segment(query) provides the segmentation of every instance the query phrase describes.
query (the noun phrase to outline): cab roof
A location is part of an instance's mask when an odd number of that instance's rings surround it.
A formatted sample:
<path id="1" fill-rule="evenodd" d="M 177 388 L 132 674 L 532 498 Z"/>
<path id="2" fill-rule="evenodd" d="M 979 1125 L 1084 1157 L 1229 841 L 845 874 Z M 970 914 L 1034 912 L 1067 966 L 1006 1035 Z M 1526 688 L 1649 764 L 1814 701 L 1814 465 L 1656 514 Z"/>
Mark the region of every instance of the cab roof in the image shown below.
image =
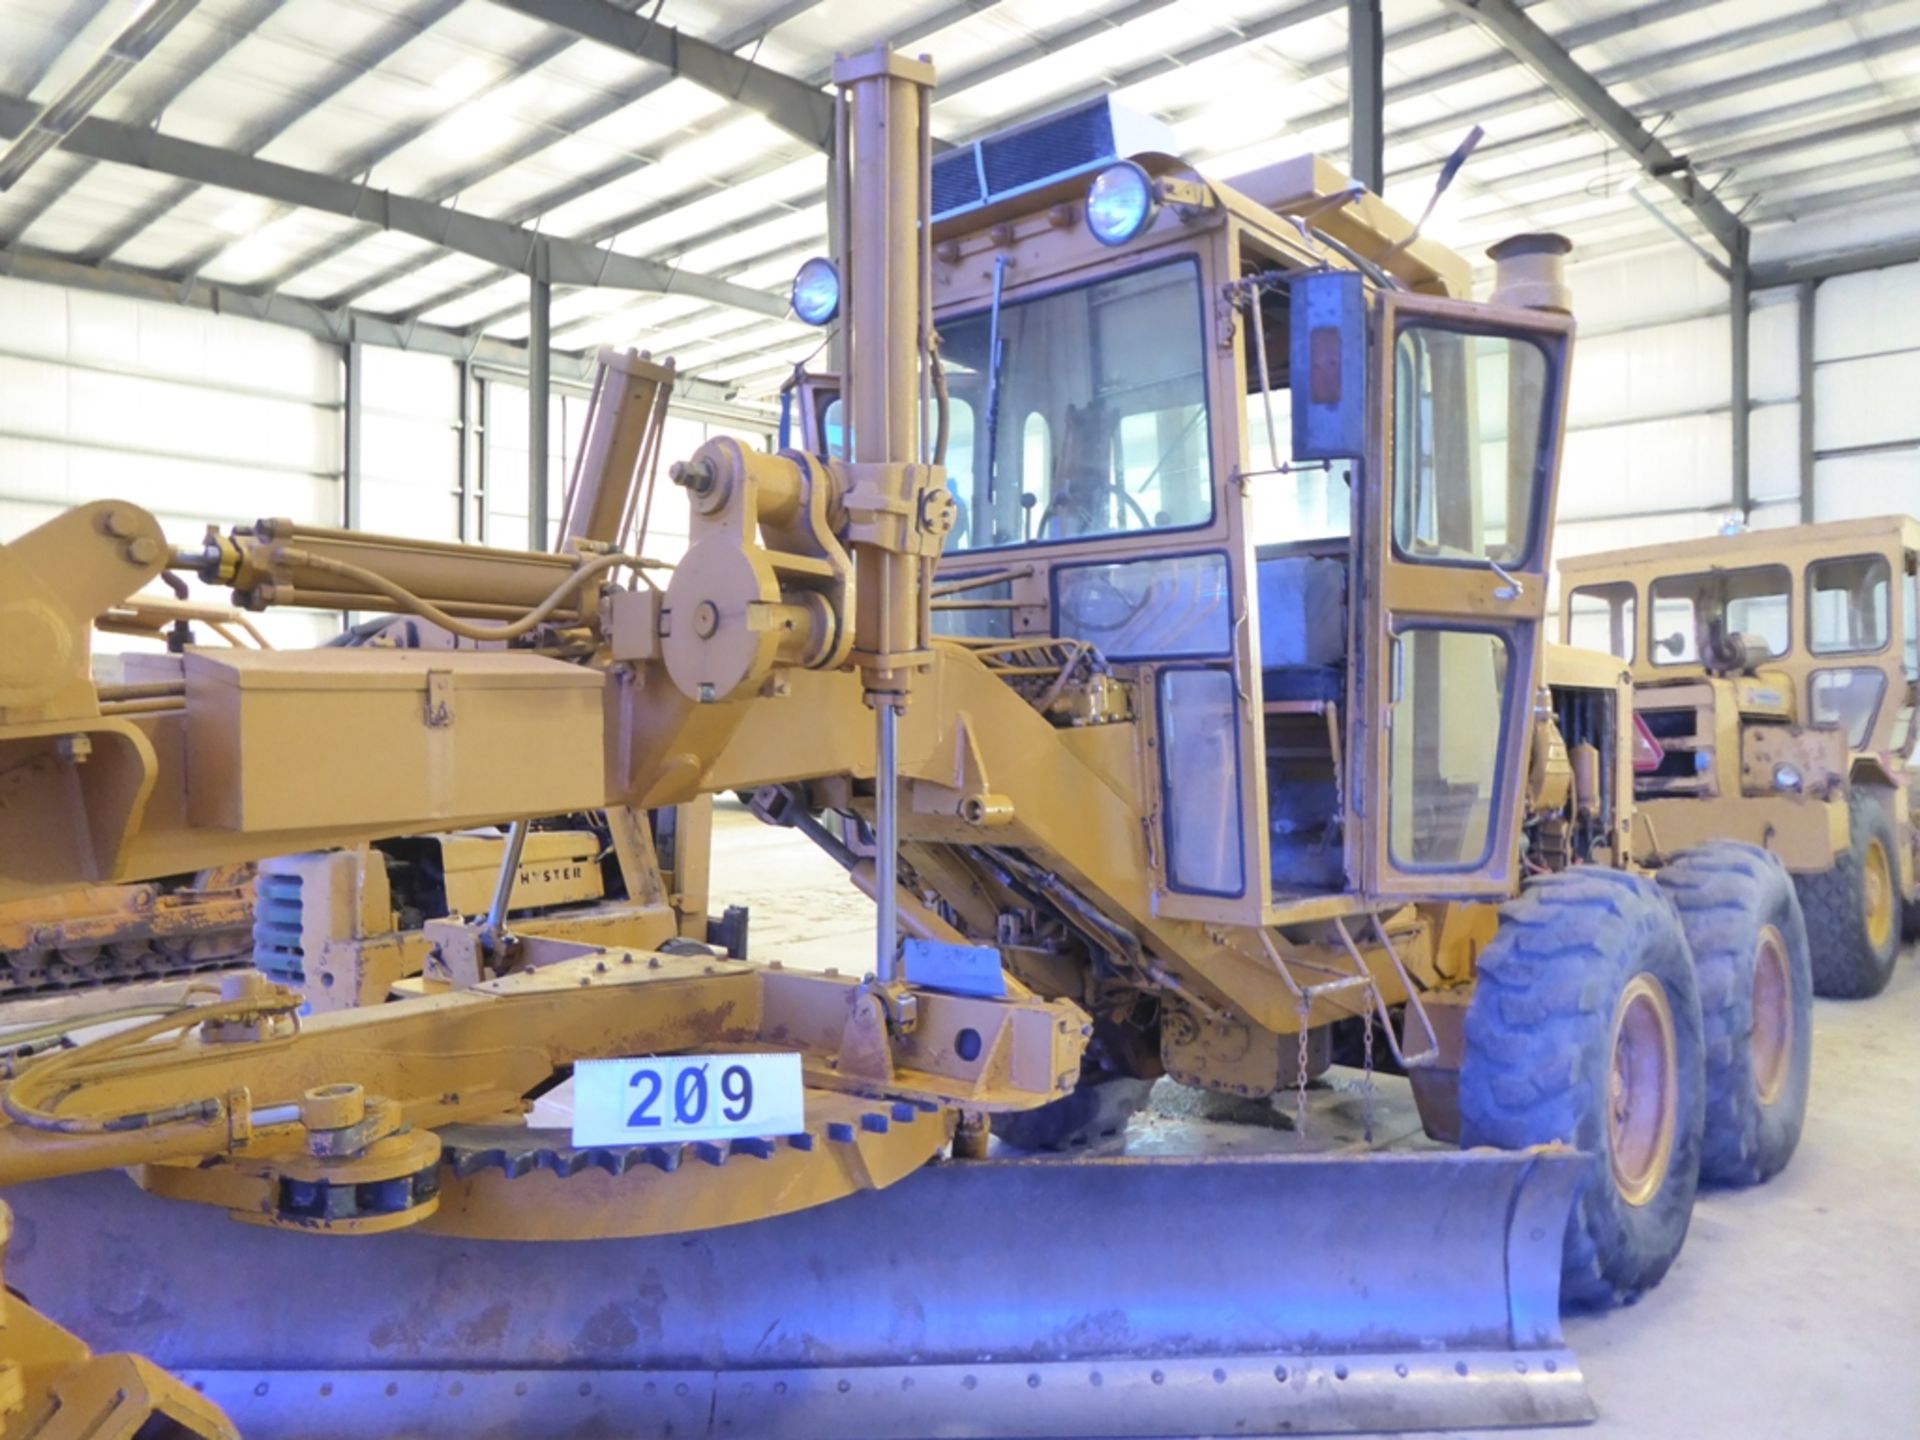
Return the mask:
<path id="1" fill-rule="evenodd" d="M 1610 577 L 1630 568 L 1650 568 L 1661 573 L 1678 573 L 1694 569 L 1768 561 L 1781 562 L 1840 554 L 1868 545 L 1876 547 L 1892 542 L 1920 551 L 1920 519 L 1895 514 L 1876 517 L 1813 523 L 1590 553 L 1557 561 L 1559 572 L 1568 583 Z"/>
<path id="2" fill-rule="evenodd" d="M 1437 240 L 1413 237 L 1414 223 L 1374 194 L 1365 192 L 1345 203 L 1328 203 L 1355 184 L 1346 174 L 1317 155 L 1305 154 L 1222 182 L 1201 175 L 1172 153 L 1171 129 L 1104 96 L 942 153 L 935 158 L 932 180 L 933 237 L 936 243 L 977 233 L 1014 218 L 1081 201 L 1094 176 L 1109 165 L 1129 158 L 1154 175 L 1180 174 L 1205 186 L 1224 211 L 1271 228 L 1276 217 L 1300 217 L 1307 226 L 1384 269 L 1413 291 L 1470 299 L 1471 267 L 1465 258 Z"/>

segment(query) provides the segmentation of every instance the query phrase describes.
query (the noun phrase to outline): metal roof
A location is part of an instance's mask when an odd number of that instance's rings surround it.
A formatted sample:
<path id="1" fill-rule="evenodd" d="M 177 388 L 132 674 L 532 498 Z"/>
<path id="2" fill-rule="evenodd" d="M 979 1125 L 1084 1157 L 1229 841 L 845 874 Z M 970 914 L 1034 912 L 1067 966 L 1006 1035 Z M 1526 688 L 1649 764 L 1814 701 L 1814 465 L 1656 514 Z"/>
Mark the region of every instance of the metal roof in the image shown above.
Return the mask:
<path id="1" fill-rule="evenodd" d="M 932 55 L 942 76 L 933 114 L 939 138 L 956 143 L 1105 91 L 1171 125 L 1190 158 L 1225 177 L 1310 149 L 1342 162 L 1348 139 L 1347 0 L 894 0 L 224 0 L 200 0 L 0 200 L 0 268 L 73 277 L 131 272 L 233 297 L 274 296 L 274 315 L 383 317 L 396 333 L 525 341 L 530 269 L 553 279 L 552 336 L 557 350 L 632 343 L 670 354 L 721 393 L 764 397 L 819 338 L 785 314 L 784 289 L 799 261 L 825 246 L 818 95 L 835 54 L 885 39 Z M 1920 0 L 1386 0 L 1385 71 L 1387 196 L 1417 214 L 1444 158 L 1473 123 L 1488 133 L 1428 230 L 1468 254 L 1517 229 L 1557 228 L 1588 254 L 1660 242 L 1675 228 L 1717 255 L 1715 209 L 1754 232 L 1839 208 L 1901 202 L 1920 191 Z M 155 0 L 9 0 L 0 38 L 0 136 L 18 136 Z M 1588 103 L 1500 31 L 1494 13 L 1512 12 L 1563 48 L 1601 97 Z M 1652 176 L 1628 146 L 1674 159 Z"/>

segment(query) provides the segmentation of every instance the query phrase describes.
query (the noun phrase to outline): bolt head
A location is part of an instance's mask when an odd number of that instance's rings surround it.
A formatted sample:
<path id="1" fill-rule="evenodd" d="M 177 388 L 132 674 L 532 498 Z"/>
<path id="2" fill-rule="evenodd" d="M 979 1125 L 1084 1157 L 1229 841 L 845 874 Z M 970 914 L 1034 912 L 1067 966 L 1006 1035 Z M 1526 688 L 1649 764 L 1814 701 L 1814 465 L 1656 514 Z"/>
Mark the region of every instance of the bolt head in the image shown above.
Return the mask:
<path id="1" fill-rule="evenodd" d="M 674 462 L 669 469 L 670 480 L 697 495 L 707 495 L 712 489 L 716 480 L 711 467 L 707 462 L 696 460 Z"/>

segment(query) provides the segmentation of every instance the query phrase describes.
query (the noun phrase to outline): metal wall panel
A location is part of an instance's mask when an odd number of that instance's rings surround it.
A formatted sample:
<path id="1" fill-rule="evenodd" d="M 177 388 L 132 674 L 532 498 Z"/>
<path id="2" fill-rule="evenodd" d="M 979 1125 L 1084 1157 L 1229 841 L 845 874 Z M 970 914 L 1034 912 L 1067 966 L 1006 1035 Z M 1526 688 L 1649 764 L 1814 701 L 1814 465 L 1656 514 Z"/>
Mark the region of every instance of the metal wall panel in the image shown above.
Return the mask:
<path id="1" fill-rule="evenodd" d="M 1815 520 L 1825 520 L 1886 515 L 1893 513 L 1920 514 L 1920 448 L 1906 448 L 1822 459 L 1815 464 Z"/>
<path id="2" fill-rule="evenodd" d="M 362 528 L 439 540 L 459 539 L 459 365 L 446 358 L 362 345 L 359 352 L 364 369 L 361 390 L 363 432 L 360 449 L 362 491 L 360 517 Z"/>
<path id="3" fill-rule="evenodd" d="M 119 497 L 152 510 L 179 544 L 196 541 L 207 524 L 228 525 L 270 515 L 338 524 L 341 503 L 343 378 L 338 350 L 290 329 L 146 301 L 0 278 L 0 539 L 12 539 L 72 504 Z M 279 643 L 308 644 L 338 629 L 333 617 L 292 612 L 267 617 L 263 629 Z"/>

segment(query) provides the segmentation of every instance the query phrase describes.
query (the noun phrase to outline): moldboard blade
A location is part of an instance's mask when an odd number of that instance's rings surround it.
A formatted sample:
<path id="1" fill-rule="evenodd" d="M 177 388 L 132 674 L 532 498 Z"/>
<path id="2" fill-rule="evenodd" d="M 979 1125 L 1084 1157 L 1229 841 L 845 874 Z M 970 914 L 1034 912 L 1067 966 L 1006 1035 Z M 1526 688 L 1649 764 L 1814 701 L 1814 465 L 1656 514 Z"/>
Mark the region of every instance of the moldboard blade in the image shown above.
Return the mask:
<path id="1" fill-rule="evenodd" d="M 20 1220 L 10 1274 L 38 1306 L 100 1349 L 140 1352 L 204 1387 L 250 1437 L 468 1436 L 476 1433 L 887 1437 L 1265 1434 L 1581 1423 L 1594 1415 L 1581 1373 L 1559 1334 L 1558 1279 L 1566 1220 L 1587 1160 L 1574 1152 L 1029 1158 L 932 1165 L 886 1189 L 726 1230 L 615 1240 L 489 1242 L 418 1232 L 331 1239 L 236 1225 L 214 1210 L 153 1199 L 114 1175 L 26 1186 L 6 1196 Z"/>

